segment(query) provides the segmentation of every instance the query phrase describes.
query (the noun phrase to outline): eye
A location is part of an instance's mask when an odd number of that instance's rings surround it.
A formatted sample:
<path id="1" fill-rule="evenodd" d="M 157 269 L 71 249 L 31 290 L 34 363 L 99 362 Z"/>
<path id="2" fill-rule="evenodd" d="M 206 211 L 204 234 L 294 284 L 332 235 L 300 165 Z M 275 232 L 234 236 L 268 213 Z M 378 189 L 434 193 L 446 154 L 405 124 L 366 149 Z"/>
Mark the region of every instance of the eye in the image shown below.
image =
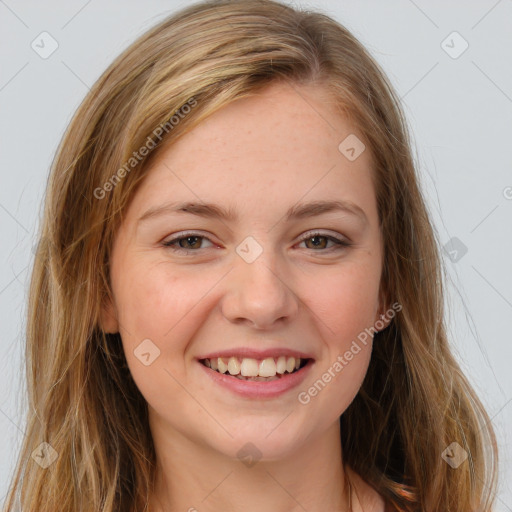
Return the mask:
<path id="1" fill-rule="evenodd" d="M 201 239 L 209 240 L 208 238 L 197 233 L 186 233 L 178 237 L 174 238 L 162 243 L 162 245 L 176 251 L 194 252 L 194 250 L 199 249 L 201 244 Z"/>
<path id="2" fill-rule="evenodd" d="M 318 252 L 329 252 L 342 249 L 352 245 L 348 241 L 331 235 L 324 234 L 318 231 L 308 232 L 301 240 L 300 243 L 313 241 L 312 247 L 306 247 Z M 201 247 L 202 240 L 207 240 L 211 242 L 208 238 L 196 232 L 189 232 L 173 238 L 162 243 L 163 246 L 177 252 L 184 252 L 188 253 L 195 252 L 205 247 Z M 328 248 L 324 245 L 331 241 L 334 245 Z"/>
<path id="3" fill-rule="evenodd" d="M 322 232 L 315 231 L 313 232 L 308 232 L 302 239 L 300 243 L 311 241 L 313 241 L 313 247 L 316 252 L 319 252 L 317 249 L 327 249 L 321 252 L 329 252 L 332 250 L 337 250 L 345 248 L 343 247 L 348 247 L 352 244 L 346 240 L 330 235 L 323 234 Z M 330 241 L 335 245 L 328 248 L 328 250 L 323 244 L 322 239 L 326 241 L 326 243 Z"/>

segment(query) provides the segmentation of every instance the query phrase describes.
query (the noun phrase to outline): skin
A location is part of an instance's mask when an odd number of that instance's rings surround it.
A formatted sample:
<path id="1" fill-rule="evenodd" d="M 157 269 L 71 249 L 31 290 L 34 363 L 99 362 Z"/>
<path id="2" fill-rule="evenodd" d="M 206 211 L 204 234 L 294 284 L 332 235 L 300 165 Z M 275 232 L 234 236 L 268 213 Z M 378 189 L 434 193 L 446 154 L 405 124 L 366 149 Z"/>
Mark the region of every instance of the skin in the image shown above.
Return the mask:
<path id="1" fill-rule="evenodd" d="M 350 133 L 364 139 L 335 110 L 323 87 L 275 83 L 256 97 L 239 100 L 220 110 L 158 155 L 131 203 L 115 240 L 111 257 L 111 282 L 114 301 L 103 311 L 102 324 L 107 332 L 120 332 L 128 364 L 136 384 L 147 401 L 158 466 L 155 491 L 151 499 L 151 510 L 182 511 L 300 511 L 348 510 L 339 433 L 339 418 L 359 391 L 371 357 L 372 338 L 335 377 L 305 406 L 296 399 L 299 392 L 310 388 L 365 329 L 374 325 L 386 308 L 379 293 L 383 248 L 372 176 L 372 159 L 368 149 L 351 162 L 337 148 Z M 242 398 L 211 382 L 196 359 L 200 354 L 242 346 L 261 349 L 283 346 L 313 354 L 315 363 L 304 384 L 271 400 Z M 240 218 L 234 222 L 186 214 L 168 213 L 137 222 L 148 209 L 170 201 L 201 201 L 232 207 Z M 366 221 L 345 212 L 332 212 L 284 223 L 285 211 L 296 203 L 340 198 L 355 203 L 364 211 Z M 359 501 L 353 496 L 354 510 L 384 510 L 382 498 L 351 471 Z M 264 251 L 250 264 L 238 255 L 235 248 L 251 235 Z M 147 367 L 133 353 L 144 339 L 151 339 L 161 354 Z M 190 252 L 178 253 L 161 244 L 190 229 L 201 239 L 181 242 Z M 236 454 L 249 441 L 263 454 L 256 464 L 248 468 Z M 336 245 L 322 237 L 331 236 L 350 240 L 352 246 L 329 250 Z M 312 229 L 323 230 L 320 239 L 306 235 Z"/>

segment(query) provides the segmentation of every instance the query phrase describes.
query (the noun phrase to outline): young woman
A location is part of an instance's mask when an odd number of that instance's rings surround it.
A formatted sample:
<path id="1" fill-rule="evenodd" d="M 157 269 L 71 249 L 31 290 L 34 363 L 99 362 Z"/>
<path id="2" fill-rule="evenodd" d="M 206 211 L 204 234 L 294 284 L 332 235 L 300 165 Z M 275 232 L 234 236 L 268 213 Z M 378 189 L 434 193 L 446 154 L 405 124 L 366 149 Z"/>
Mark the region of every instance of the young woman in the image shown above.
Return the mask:
<path id="1" fill-rule="evenodd" d="M 443 316 L 442 269 L 437 242 L 417 180 L 407 129 L 396 93 L 373 58 L 343 26 L 323 14 L 299 11 L 273 1 L 237 1 L 204 2 L 188 7 L 150 30 L 118 57 L 90 91 L 67 130 L 52 168 L 30 293 L 27 339 L 29 411 L 27 432 L 6 511 L 294 511 L 491 511 L 496 483 L 496 439 L 488 416 L 450 351 Z"/>

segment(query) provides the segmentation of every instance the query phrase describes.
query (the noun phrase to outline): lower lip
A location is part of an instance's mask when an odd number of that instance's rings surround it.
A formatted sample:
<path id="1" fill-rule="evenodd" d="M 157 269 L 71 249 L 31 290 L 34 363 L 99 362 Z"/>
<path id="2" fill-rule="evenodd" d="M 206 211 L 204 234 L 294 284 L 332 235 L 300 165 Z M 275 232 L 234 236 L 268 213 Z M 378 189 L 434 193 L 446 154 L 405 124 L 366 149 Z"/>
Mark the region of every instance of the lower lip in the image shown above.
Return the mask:
<path id="1" fill-rule="evenodd" d="M 242 380 L 227 374 L 222 374 L 205 366 L 199 362 L 198 363 L 212 380 L 225 388 L 238 395 L 243 397 L 257 399 L 266 399 L 280 396 L 300 385 L 308 374 L 314 361 L 310 358 L 306 365 L 294 373 L 288 374 L 284 374 L 281 378 L 270 381 L 250 381 Z"/>

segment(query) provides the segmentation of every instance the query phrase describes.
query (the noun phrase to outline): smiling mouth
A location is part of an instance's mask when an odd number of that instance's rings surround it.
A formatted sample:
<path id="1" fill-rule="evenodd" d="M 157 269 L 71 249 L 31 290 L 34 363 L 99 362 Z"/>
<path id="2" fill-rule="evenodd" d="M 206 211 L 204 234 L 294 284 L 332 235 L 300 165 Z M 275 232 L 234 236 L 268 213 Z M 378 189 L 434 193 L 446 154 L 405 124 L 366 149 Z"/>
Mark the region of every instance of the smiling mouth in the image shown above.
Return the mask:
<path id="1" fill-rule="evenodd" d="M 199 360 L 200 363 L 214 371 L 242 380 L 251 381 L 269 381 L 278 380 L 288 375 L 298 372 L 311 360 L 309 359 L 281 356 L 276 358 L 267 358 L 260 360 L 252 358 L 240 358 L 236 357 L 222 358 L 208 358 Z"/>

